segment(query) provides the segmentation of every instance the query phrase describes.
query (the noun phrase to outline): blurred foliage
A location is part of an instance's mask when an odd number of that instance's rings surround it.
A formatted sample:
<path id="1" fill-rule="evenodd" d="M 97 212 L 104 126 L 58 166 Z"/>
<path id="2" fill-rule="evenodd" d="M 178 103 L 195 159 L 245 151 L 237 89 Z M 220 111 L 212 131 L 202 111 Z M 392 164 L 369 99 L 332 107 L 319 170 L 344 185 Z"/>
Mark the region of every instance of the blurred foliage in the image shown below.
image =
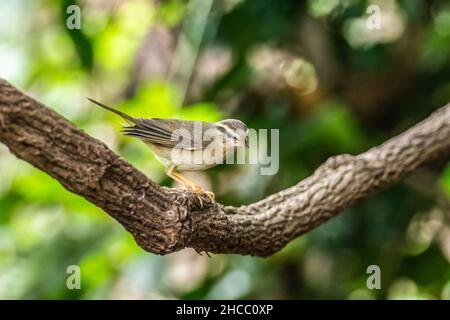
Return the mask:
<path id="1" fill-rule="evenodd" d="M 99 0 L 0 1 L 0 75 L 63 115 L 122 155 L 154 180 L 169 186 L 173 182 L 164 176 L 162 166 L 142 143 L 119 135 L 120 119 L 86 102 L 85 96 L 90 96 L 142 117 L 177 117 L 210 121 L 233 117 L 241 119 L 253 128 L 280 128 L 280 170 L 275 176 L 261 176 L 256 165 L 223 166 L 195 175 L 194 179 L 213 189 L 219 201 L 232 205 L 249 203 L 294 184 L 306 177 L 330 156 L 341 153 L 356 154 L 382 142 L 414 124 L 450 100 L 450 5 L 449 1 L 339 0 L 281 0 L 215 0 L 204 30 L 195 30 L 197 20 L 182 34 L 186 12 L 202 5 L 203 1 Z M 405 181 L 355 206 L 319 228 L 292 242 L 280 252 L 266 259 L 228 255 L 201 256 L 189 249 L 163 257 L 144 253 L 124 229 L 95 206 L 66 190 L 50 177 L 11 155 L 5 147 L 0 146 L 0 298 L 80 299 L 101 298 L 185 298 L 194 299 L 285 298 L 398 299 L 411 298 L 450 299 L 450 164 L 438 161 L 419 170 Z M 171 63 L 181 33 L 189 45 L 198 34 L 203 32 L 203 39 L 196 63 L 185 94 L 180 88 Z M 67 5 L 80 5 L 82 29 L 70 30 L 65 26 Z M 367 266 L 380 265 L 382 273 L 382 290 L 367 290 Z M 81 267 L 81 290 L 66 289 L 67 268 L 70 264 Z M 381 8 L 382 24 L 380 29 L 367 29 L 367 7 L 374 4 Z"/>

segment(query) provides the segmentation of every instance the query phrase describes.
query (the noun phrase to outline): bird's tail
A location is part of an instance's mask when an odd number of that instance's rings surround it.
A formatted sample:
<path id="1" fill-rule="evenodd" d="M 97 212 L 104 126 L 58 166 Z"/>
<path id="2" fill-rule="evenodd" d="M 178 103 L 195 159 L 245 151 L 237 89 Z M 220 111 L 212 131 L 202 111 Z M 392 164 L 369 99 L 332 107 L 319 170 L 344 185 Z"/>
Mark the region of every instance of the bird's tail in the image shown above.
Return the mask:
<path id="1" fill-rule="evenodd" d="M 118 110 L 106 105 L 88 97 L 87 98 L 87 99 L 95 104 L 108 110 L 120 116 L 126 120 L 132 123 L 136 123 L 136 119 Z"/>

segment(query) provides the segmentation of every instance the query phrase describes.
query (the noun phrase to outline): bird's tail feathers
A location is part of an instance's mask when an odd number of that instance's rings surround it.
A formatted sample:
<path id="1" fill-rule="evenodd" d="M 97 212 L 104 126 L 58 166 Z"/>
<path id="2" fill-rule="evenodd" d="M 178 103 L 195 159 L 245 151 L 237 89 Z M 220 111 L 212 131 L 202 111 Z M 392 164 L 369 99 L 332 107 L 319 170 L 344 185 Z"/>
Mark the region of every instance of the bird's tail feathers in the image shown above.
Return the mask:
<path id="1" fill-rule="evenodd" d="M 136 119 L 116 109 L 106 105 L 88 97 L 87 98 L 87 99 L 97 105 L 114 113 L 120 116 L 126 120 L 132 123 L 136 123 Z"/>

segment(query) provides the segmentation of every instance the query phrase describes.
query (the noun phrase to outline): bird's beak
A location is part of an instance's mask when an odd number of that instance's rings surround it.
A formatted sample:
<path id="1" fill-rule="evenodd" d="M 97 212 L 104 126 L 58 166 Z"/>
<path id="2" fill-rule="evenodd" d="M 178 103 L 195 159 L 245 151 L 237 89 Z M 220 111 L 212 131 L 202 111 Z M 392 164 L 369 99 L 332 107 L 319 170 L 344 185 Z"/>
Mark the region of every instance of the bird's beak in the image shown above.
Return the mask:
<path id="1" fill-rule="evenodd" d="M 249 148 L 249 140 L 248 136 L 246 136 L 245 141 L 245 147 Z"/>

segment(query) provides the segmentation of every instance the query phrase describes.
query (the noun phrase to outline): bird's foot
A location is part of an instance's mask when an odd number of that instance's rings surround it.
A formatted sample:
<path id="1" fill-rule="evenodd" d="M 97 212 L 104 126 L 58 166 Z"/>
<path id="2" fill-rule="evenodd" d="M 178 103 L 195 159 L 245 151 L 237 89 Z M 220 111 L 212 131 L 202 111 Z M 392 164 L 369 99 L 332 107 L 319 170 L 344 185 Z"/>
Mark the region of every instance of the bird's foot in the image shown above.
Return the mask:
<path id="1" fill-rule="evenodd" d="M 213 192 L 209 191 L 204 191 L 203 189 L 203 194 L 204 194 L 208 197 L 211 202 L 214 202 L 215 200 L 215 194 Z"/>
<path id="2" fill-rule="evenodd" d="M 202 209 L 204 207 L 203 204 L 202 196 L 204 195 L 209 199 L 211 203 L 214 203 L 215 199 L 215 195 L 214 193 L 210 191 L 206 191 L 202 189 L 199 185 L 194 185 L 196 186 L 193 186 L 192 190 L 195 194 L 199 202 Z"/>

